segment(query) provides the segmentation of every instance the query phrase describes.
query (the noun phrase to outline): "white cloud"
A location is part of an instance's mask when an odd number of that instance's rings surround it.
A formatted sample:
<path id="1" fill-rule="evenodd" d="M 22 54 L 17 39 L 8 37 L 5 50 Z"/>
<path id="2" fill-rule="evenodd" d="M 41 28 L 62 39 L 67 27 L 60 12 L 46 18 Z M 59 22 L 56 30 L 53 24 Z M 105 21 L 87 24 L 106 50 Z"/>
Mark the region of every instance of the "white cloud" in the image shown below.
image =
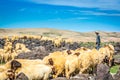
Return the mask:
<path id="1" fill-rule="evenodd" d="M 55 14 L 58 14 L 60 12 L 64 12 L 65 13 L 70 12 L 76 15 L 80 15 L 78 14 L 82 15 L 80 14 L 83 13 L 83 15 L 91 15 L 106 16 L 120 16 L 120 0 L 22 0 L 24 1 L 28 1 L 33 2 L 38 4 L 41 3 L 47 4 L 58 5 L 72 6 L 84 8 L 98 8 L 97 11 L 89 10 L 90 11 L 86 10 L 87 11 L 83 10 L 85 11 L 75 10 L 73 10 L 71 9 L 72 10 L 58 11 L 56 9 Z M 119 11 L 115 13 L 109 13 L 102 11 L 104 10 L 115 10 Z M 25 11 L 26 9 L 27 8 L 23 8 L 19 9 L 19 11 Z"/>
<path id="2" fill-rule="evenodd" d="M 79 11 L 85 14 L 83 15 L 92 15 L 105 16 L 120 16 L 120 14 L 118 13 L 109 13 L 101 12 L 89 11 Z"/>
<path id="3" fill-rule="evenodd" d="M 87 20 L 91 18 L 85 17 L 77 17 L 72 19 L 83 20 Z"/>
<path id="4" fill-rule="evenodd" d="M 65 11 L 68 12 L 69 14 L 69 12 L 74 14 L 77 15 L 91 15 L 104 16 L 120 16 L 120 13 L 116 12 L 112 13 L 105 12 L 100 10 L 95 11 L 93 10 L 69 10 Z"/>
<path id="5" fill-rule="evenodd" d="M 36 3 L 52 4 L 55 5 L 61 5 L 72 6 L 79 7 L 92 8 L 96 8 L 108 10 L 119 10 L 120 12 L 120 0 L 23 0 L 26 1 L 30 1 Z"/>

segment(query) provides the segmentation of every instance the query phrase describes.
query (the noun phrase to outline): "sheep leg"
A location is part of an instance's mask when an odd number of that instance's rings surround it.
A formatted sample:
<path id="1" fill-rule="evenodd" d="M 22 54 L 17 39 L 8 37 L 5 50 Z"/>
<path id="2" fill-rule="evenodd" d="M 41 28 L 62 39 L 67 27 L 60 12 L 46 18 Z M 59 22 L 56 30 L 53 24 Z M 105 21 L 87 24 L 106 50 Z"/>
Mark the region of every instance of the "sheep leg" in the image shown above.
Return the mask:
<path id="1" fill-rule="evenodd" d="M 43 80 L 48 80 L 49 76 L 49 72 L 45 73 Z"/>
<path id="2" fill-rule="evenodd" d="M 60 68 L 57 72 L 57 74 L 53 77 L 56 78 L 57 78 L 60 73 L 61 75 L 62 71 Z"/>
<path id="3" fill-rule="evenodd" d="M 68 80 L 70 76 L 69 75 L 69 71 L 67 71 L 66 73 L 66 77 Z"/>
<path id="4" fill-rule="evenodd" d="M 68 73 L 69 71 L 69 66 L 67 64 L 65 67 L 65 73 L 68 80 L 69 77 Z"/>
<path id="5" fill-rule="evenodd" d="M 87 64 L 86 63 L 83 67 L 82 63 L 79 68 L 79 74 L 81 74 L 87 69 L 89 65 Z"/>
<path id="6" fill-rule="evenodd" d="M 1 56 L 0 60 L 1 58 L 0 62 L 2 65 L 3 61 L 3 56 Z"/>
<path id="7" fill-rule="evenodd" d="M 112 59 L 113 61 L 112 55 L 109 60 L 109 65 L 111 68 L 112 64 Z"/>
<path id="8" fill-rule="evenodd" d="M 1 65 L 4 61 L 3 55 L 1 59 Z"/>
<path id="9" fill-rule="evenodd" d="M 73 69 L 73 67 L 69 70 L 68 75 L 68 79 L 69 79 L 71 74 L 75 71 L 75 66 Z"/>
<path id="10" fill-rule="evenodd" d="M 8 58 L 9 57 L 5 57 L 4 59 L 5 63 L 7 62 Z"/>
<path id="11" fill-rule="evenodd" d="M 95 76 L 96 76 L 97 66 L 96 64 L 92 69 L 93 69 L 93 73 L 91 73 Z"/>
<path id="12" fill-rule="evenodd" d="M 83 71 L 84 73 L 87 68 L 82 68 L 79 73 L 80 75 L 81 73 L 82 75 Z"/>

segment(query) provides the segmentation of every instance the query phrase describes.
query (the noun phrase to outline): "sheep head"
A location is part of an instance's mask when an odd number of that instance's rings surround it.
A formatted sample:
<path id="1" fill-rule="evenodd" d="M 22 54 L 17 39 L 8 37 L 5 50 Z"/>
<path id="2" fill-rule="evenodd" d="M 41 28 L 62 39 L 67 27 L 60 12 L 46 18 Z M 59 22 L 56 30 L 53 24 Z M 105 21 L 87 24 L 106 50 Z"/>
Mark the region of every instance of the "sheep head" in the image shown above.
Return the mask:
<path id="1" fill-rule="evenodd" d="M 15 60 L 12 60 L 11 63 L 11 68 L 12 70 L 16 70 L 22 66 L 21 63 Z"/>
<path id="2" fill-rule="evenodd" d="M 68 55 L 69 55 L 73 53 L 69 50 L 67 50 Z"/>

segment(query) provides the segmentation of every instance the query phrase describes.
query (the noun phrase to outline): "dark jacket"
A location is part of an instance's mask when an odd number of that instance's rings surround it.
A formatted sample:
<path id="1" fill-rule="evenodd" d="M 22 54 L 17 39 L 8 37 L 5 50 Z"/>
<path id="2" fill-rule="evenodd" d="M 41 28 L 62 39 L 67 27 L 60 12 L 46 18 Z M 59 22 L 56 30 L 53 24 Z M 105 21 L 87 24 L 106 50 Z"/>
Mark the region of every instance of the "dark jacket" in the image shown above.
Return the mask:
<path id="1" fill-rule="evenodd" d="M 101 40 L 100 39 L 100 35 L 97 35 L 96 40 L 96 44 L 100 45 Z"/>

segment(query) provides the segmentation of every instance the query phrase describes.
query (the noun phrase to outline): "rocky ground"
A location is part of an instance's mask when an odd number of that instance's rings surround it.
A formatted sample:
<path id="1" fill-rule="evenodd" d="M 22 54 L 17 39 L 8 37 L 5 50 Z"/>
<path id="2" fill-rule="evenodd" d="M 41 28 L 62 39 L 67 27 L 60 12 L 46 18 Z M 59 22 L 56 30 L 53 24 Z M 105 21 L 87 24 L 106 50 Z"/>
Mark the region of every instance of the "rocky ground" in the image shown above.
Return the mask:
<path id="1" fill-rule="evenodd" d="M 31 46 L 27 46 L 28 48 L 32 50 L 32 52 L 24 53 L 19 54 L 16 58 L 22 58 L 23 60 L 23 58 L 27 59 L 25 58 L 30 59 L 42 59 L 46 56 L 51 52 L 57 51 L 57 50 L 61 51 L 67 49 L 73 49 L 73 50 L 79 47 L 82 47 L 77 43 L 76 42 L 72 44 L 64 43 L 62 43 L 62 44 L 59 48 L 54 46 L 51 41 L 45 41 L 47 42 L 41 41 L 42 42 L 35 41 L 37 42 L 33 41 L 33 42 L 32 41 L 28 43 L 24 43 L 27 45 L 28 44 Z M 70 78 L 69 80 L 120 80 L 120 68 L 117 73 L 113 75 L 113 74 L 110 73 L 110 67 L 109 67 L 105 64 L 99 64 L 97 67 L 97 69 L 96 76 L 91 75 L 87 74 L 81 74 L 81 75 L 79 74 L 75 76 Z M 119 58 L 120 54 L 120 43 L 117 43 L 114 45 L 115 49 L 115 53 L 114 62 L 116 65 L 120 65 L 120 56 Z M 51 79 L 54 80 L 68 80 L 64 77 L 59 77 L 55 79 Z M 35 43 L 33 44 L 35 45 L 31 44 L 31 43 Z"/>
<path id="2" fill-rule="evenodd" d="M 20 59 L 42 59 L 46 56 L 49 55 L 50 52 L 59 51 L 61 51 L 67 49 L 71 49 L 73 50 L 79 47 L 81 47 L 81 45 L 79 43 L 75 42 L 71 44 L 70 43 L 62 42 L 60 46 L 58 47 L 54 46 L 53 42 L 52 41 L 48 41 L 33 39 L 28 39 L 22 40 L 24 39 L 18 39 L 20 40 L 15 40 L 13 43 L 13 48 L 14 48 L 16 43 L 22 43 L 26 45 L 26 47 L 30 49 L 31 51 L 32 52 L 22 53 L 20 54 L 15 58 Z M 117 73 L 113 75 L 111 75 L 110 71 L 110 67 L 109 67 L 105 64 L 99 64 L 97 67 L 97 69 L 96 76 L 91 75 L 87 74 L 79 74 L 75 76 L 70 78 L 69 80 L 120 80 L 120 68 Z M 114 62 L 116 65 L 120 65 L 120 43 L 117 43 L 114 45 L 115 49 Z M 5 42 L 4 39 L 0 39 L 0 48 L 3 48 Z M 68 80 L 64 77 L 59 77 L 55 79 L 50 79 L 53 80 Z"/>

